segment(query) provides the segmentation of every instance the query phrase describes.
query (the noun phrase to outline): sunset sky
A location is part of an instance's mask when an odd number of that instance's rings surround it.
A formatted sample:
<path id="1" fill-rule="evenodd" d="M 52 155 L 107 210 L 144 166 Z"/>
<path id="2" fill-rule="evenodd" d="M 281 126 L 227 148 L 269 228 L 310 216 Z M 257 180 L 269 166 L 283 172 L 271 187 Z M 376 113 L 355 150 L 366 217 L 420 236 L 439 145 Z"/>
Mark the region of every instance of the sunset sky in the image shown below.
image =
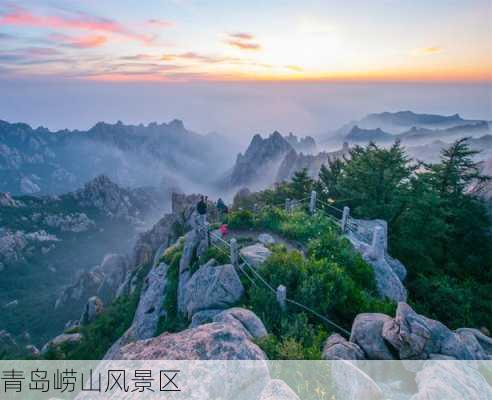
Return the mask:
<path id="1" fill-rule="evenodd" d="M 127 0 L 85 0 L 11 1 L 0 0 L 0 74 L 11 79 L 40 76 L 82 80 L 116 81 L 279 80 L 316 80 L 477 81 L 492 80 L 492 13 L 490 0 L 395 0 L 305 1 L 291 0 L 275 1 L 253 0 L 246 1 L 162 0 L 131 1 Z"/>
<path id="2" fill-rule="evenodd" d="M 99 121 L 133 123 L 166 122 L 175 118 L 182 119 L 188 128 L 204 133 L 214 131 L 248 141 L 253 133 L 269 134 L 274 130 L 304 134 L 327 132 L 370 112 L 409 110 L 417 112 L 449 114 L 459 113 L 465 117 L 492 119 L 492 0 L 244 0 L 26 0 L 22 1 L 0 0 L 0 119 L 56 129 L 87 129 Z"/>

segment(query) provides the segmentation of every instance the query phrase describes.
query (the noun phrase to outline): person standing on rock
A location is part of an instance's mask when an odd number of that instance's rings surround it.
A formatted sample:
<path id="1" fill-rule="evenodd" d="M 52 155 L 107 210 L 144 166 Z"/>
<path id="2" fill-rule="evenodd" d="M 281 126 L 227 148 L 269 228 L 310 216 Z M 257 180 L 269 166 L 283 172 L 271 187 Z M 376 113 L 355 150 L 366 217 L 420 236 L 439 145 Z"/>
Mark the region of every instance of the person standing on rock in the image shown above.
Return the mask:
<path id="1" fill-rule="evenodd" d="M 204 227 L 206 225 L 207 205 L 206 200 L 204 196 L 201 196 L 200 200 L 197 204 L 196 208 L 199 216 L 199 219 L 198 219 L 200 227 Z"/>

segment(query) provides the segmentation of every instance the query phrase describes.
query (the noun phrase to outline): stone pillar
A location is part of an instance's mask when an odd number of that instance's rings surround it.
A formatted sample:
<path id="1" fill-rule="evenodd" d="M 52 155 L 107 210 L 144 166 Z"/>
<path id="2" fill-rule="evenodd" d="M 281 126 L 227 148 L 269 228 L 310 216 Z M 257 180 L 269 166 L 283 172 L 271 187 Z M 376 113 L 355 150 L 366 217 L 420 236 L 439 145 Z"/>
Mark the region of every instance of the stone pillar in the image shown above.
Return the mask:
<path id="1" fill-rule="evenodd" d="M 342 219 L 341 222 L 341 227 L 342 233 L 345 233 L 347 230 L 347 226 L 350 214 L 350 208 L 346 206 L 343 209 Z"/>
<path id="2" fill-rule="evenodd" d="M 384 228 L 380 226 L 377 226 L 374 228 L 372 242 L 370 253 L 370 258 L 374 260 L 379 260 L 384 257 L 385 249 L 385 239 Z"/>
<path id="3" fill-rule="evenodd" d="M 230 240 L 230 261 L 232 265 L 236 267 L 237 266 L 239 265 L 239 254 L 237 240 L 234 238 Z"/>
<path id="4" fill-rule="evenodd" d="M 317 195 L 316 191 L 313 190 L 311 193 L 310 201 L 309 206 L 309 210 L 311 214 L 314 214 L 315 210 L 316 212 L 316 207 Z"/>
<path id="5" fill-rule="evenodd" d="M 279 285 L 276 291 L 276 298 L 282 311 L 285 311 L 286 309 L 287 288 L 283 285 Z"/>
<path id="6" fill-rule="evenodd" d="M 285 212 L 290 212 L 290 199 L 287 198 L 285 201 Z"/>

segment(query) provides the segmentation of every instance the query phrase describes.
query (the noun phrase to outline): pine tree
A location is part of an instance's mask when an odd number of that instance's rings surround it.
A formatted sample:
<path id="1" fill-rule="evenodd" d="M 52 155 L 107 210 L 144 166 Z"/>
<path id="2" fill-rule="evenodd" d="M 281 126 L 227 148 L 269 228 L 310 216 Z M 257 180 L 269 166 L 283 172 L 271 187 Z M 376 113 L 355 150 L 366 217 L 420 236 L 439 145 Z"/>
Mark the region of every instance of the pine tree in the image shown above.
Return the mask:
<path id="1" fill-rule="evenodd" d="M 293 199 L 301 200 L 309 195 L 313 189 L 314 185 L 314 181 L 309 175 L 307 168 L 305 168 L 296 172 L 293 177 L 290 183 L 290 187 Z"/>
<path id="2" fill-rule="evenodd" d="M 399 141 L 395 143 L 390 149 L 381 148 L 371 142 L 366 148 L 357 147 L 350 151 L 350 160 L 343 169 L 343 173 L 338 177 L 336 187 L 341 197 L 348 199 L 355 213 L 367 218 L 381 218 L 387 220 L 390 225 L 401 213 L 406 205 L 410 179 L 415 168 L 409 164 L 409 159 Z"/>

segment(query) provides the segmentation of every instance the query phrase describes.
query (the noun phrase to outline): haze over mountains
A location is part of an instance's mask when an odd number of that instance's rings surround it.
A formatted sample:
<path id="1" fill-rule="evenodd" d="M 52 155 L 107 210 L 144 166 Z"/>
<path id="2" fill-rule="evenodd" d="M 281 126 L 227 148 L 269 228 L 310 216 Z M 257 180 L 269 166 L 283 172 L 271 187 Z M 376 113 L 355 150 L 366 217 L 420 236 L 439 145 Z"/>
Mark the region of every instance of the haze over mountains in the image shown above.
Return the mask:
<path id="1" fill-rule="evenodd" d="M 175 119 L 169 123 L 142 125 L 125 125 L 120 122 L 115 124 L 99 123 L 87 131 L 71 131 L 65 130 L 53 132 L 41 127 L 33 130 L 28 124 L 0 121 L 0 167 L 3 172 L 0 178 L 0 190 L 20 194 L 36 194 L 61 193 L 77 189 L 89 180 L 101 174 L 106 174 L 116 182 L 128 186 L 153 186 L 167 190 L 180 185 L 203 184 L 214 179 L 216 171 L 223 169 L 229 164 L 232 157 L 227 149 L 231 144 L 216 134 L 200 135 L 186 129 L 181 121 Z M 196 171 L 202 170 L 213 163 L 214 167 L 208 173 L 196 180 Z"/>
<path id="2" fill-rule="evenodd" d="M 491 133 L 489 122 L 484 120 L 470 120 L 464 119 L 458 114 L 447 116 L 432 114 L 419 114 L 409 111 L 401 111 L 394 113 L 385 112 L 376 114 L 370 114 L 363 118 L 345 125 L 335 132 L 335 136 L 352 143 L 366 143 L 370 141 L 379 142 L 389 142 L 398 140 L 409 143 L 414 143 L 418 142 L 423 143 L 438 139 L 449 140 L 453 140 L 459 137 L 484 135 Z"/>
<path id="3" fill-rule="evenodd" d="M 78 317 L 86 299 L 84 293 L 99 293 L 109 275 L 113 284 L 118 280 L 120 267 L 126 265 L 125 259 L 110 256 L 131 247 L 143 227 L 155 221 L 169 206 L 170 192 L 203 192 L 215 199 L 223 195 L 227 199 L 242 188 L 257 190 L 291 179 L 295 172 L 305 169 L 316 178 L 322 165 L 336 158 L 347 157 L 351 144 L 374 141 L 384 146 L 402 138 L 410 156 L 428 161 L 437 161 L 440 150 L 457 137 L 478 135 L 469 142 L 473 149 L 484 150 L 484 171 L 490 171 L 492 146 L 489 124 L 484 120 L 465 120 L 458 115 L 444 116 L 406 112 L 371 114 L 371 115 L 342 127 L 330 144 L 322 143 L 325 138 L 299 137 L 293 134 L 283 135 L 277 131 L 265 137 L 255 134 L 246 150 L 234 157 L 240 147 L 217 134 L 202 135 L 189 131 L 178 119 L 164 124 L 134 125 L 99 123 L 87 131 L 64 131 L 52 132 L 43 128 L 34 129 L 23 123 L 0 122 L 0 268 L 2 276 L 0 303 L 4 317 L 0 328 L 8 328 L 16 336 L 29 329 L 35 343 L 40 344 L 56 331 L 69 319 Z M 42 319 L 49 314 L 54 316 L 48 325 Z M 490 187 L 485 192 L 486 199 L 490 201 Z"/>

